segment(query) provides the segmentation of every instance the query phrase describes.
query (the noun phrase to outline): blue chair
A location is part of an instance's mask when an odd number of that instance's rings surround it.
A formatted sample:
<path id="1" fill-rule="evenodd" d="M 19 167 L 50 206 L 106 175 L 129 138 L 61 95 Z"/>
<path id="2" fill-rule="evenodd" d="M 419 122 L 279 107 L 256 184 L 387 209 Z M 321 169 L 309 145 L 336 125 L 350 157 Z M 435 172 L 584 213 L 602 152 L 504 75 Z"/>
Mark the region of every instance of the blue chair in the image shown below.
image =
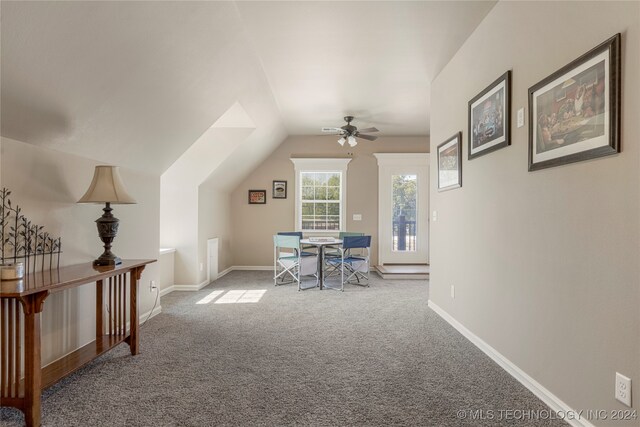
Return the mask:
<path id="1" fill-rule="evenodd" d="M 342 245 L 339 249 L 340 257 L 332 257 L 326 259 L 326 263 L 340 270 L 340 288 L 333 287 L 325 283 L 325 287 L 343 291 L 345 284 L 351 284 L 369 287 L 370 252 L 371 236 L 344 236 Z"/>
<path id="2" fill-rule="evenodd" d="M 335 246 L 327 246 L 324 253 L 325 257 L 340 257 L 339 247 Z M 345 238 L 343 237 L 352 236 L 364 236 L 364 233 L 360 232 L 344 232 L 340 231 L 339 234 L 338 239 L 342 240 Z"/>
<path id="3" fill-rule="evenodd" d="M 299 290 L 303 290 L 318 286 L 317 261 L 317 254 L 303 255 L 300 245 L 300 237 L 288 235 L 273 235 L 274 247 L 274 286 L 293 283 L 297 283 Z M 311 275 L 316 277 L 315 285 L 306 287 L 302 287 L 302 276 Z"/>

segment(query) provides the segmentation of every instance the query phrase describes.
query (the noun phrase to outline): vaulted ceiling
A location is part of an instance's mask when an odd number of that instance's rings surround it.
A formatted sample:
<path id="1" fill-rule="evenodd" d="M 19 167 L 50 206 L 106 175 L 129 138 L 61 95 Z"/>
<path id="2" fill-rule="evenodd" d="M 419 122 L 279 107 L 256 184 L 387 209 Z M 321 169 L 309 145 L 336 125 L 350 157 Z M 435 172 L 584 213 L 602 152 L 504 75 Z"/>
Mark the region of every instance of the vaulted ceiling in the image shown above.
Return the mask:
<path id="1" fill-rule="evenodd" d="M 322 126 L 342 126 L 342 115 L 355 114 L 357 126 L 377 126 L 383 135 L 429 135 L 429 84 L 493 6 L 494 2 L 243 2 L 1 2 L 1 136 L 113 163 L 161 174 L 226 112 L 238 102 L 256 127 L 229 158 L 239 167 L 224 167 L 239 178 L 276 148 L 288 134 L 317 135 Z"/>

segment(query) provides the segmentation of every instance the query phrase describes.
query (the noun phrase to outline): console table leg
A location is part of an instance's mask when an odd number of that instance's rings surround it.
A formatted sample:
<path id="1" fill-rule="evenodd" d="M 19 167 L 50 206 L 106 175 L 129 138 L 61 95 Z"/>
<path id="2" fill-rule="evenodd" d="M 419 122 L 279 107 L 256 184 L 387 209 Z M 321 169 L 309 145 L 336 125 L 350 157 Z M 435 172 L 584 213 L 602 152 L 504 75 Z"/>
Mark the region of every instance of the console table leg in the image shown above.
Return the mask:
<path id="1" fill-rule="evenodd" d="M 104 318 L 103 307 L 103 280 L 98 280 L 96 283 L 96 338 L 100 338 L 104 333 L 104 329 L 103 322 Z"/>
<path id="2" fill-rule="evenodd" d="M 29 295 L 20 299 L 23 306 L 25 326 L 25 370 L 24 407 L 25 419 L 27 427 L 39 427 L 41 423 L 41 391 L 42 387 L 41 364 L 41 312 L 43 308 L 45 298 L 48 296 L 48 292 Z"/>
<path id="3" fill-rule="evenodd" d="M 130 334 L 129 341 L 130 351 L 133 356 L 139 354 L 139 348 L 138 325 L 139 325 L 138 312 L 137 289 L 139 280 L 143 269 L 136 268 L 130 272 Z"/>

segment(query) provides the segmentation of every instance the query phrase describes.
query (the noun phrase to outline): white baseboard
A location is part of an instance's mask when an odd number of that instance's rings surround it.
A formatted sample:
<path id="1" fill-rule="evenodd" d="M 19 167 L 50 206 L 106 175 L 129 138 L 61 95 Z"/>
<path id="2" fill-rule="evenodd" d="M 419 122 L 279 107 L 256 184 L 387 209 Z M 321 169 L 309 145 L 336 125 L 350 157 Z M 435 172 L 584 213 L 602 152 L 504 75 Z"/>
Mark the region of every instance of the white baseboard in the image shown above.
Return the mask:
<path id="1" fill-rule="evenodd" d="M 160 291 L 159 296 L 161 297 L 169 293 L 170 293 L 175 290 L 175 285 L 172 285 L 168 287 L 161 290 Z"/>
<path id="2" fill-rule="evenodd" d="M 199 284 L 195 285 L 178 285 L 174 284 L 173 286 L 173 290 L 176 291 L 198 291 L 203 288 L 207 286 L 209 284 L 209 280 L 205 280 Z"/>
<path id="3" fill-rule="evenodd" d="M 236 266 L 230 267 L 235 271 L 264 271 L 273 270 L 273 265 L 269 266 Z"/>
<path id="4" fill-rule="evenodd" d="M 217 278 L 216 280 L 224 276 L 232 271 L 233 271 L 233 266 L 226 269 L 219 273 Z"/>
<path id="5" fill-rule="evenodd" d="M 179 285 L 175 284 L 164 289 L 160 293 L 161 297 L 174 291 L 198 291 L 208 285 L 211 282 L 205 281 L 197 285 Z M 273 266 L 231 266 L 218 274 L 217 280 L 224 276 L 233 271 L 268 271 L 273 270 Z"/>
<path id="6" fill-rule="evenodd" d="M 147 321 L 149 318 L 149 320 L 162 312 L 162 308 L 161 305 L 155 308 L 144 313 L 139 316 L 139 323 Z M 129 325 L 129 323 L 126 324 Z"/>
<path id="7" fill-rule="evenodd" d="M 578 412 L 570 407 L 559 398 L 527 374 L 512 362 L 468 329 L 436 304 L 432 300 L 428 300 L 429 307 L 493 360 L 506 371 L 546 404 L 556 413 L 573 415 L 577 418 Z M 563 420 L 575 427 L 596 427 L 586 419 L 569 419 L 573 417 L 568 416 Z"/>

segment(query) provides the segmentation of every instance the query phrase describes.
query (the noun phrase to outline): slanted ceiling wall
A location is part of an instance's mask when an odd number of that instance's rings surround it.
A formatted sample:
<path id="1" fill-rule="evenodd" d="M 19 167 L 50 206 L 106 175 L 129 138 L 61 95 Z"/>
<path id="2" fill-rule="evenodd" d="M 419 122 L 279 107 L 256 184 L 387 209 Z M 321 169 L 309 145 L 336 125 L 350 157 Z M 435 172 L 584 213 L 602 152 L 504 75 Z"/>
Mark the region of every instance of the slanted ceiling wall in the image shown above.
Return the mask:
<path id="1" fill-rule="evenodd" d="M 640 120 L 640 2 L 499 2 L 432 84 L 431 150 L 456 132 L 463 131 L 463 188 L 445 192 L 431 191 L 431 209 L 437 212 L 437 221 L 431 224 L 431 275 L 430 300 L 573 408 L 610 410 L 627 408 L 614 399 L 614 381 L 616 371 L 633 379 L 636 388 L 633 399 L 634 410 L 640 405 L 640 265 Z M 622 152 L 618 155 L 528 173 L 528 125 L 517 129 L 515 111 L 527 105 L 527 89 L 558 69 L 620 31 L 622 35 Z M 513 70 L 512 145 L 468 162 L 467 157 L 467 102 L 508 69 Z M 436 158 L 431 158 L 431 183 L 436 184 Z M 611 421 L 591 421 L 597 425 L 612 425 Z M 614 425 L 638 425 L 636 420 Z M 450 297 L 451 286 L 455 284 L 455 298 Z"/>
<path id="2" fill-rule="evenodd" d="M 61 265 L 90 262 L 102 253 L 102 243 L 99 238 L 94 220 L 102 215 L 102 205 L 76 203 L 87 189 L 92 178 L 96 161 L 35 146 L 2 137 L 0 150 L 1 184 L 12 191 L 12 202 L 21 206 L 25 215 L 32 221 L 43 226 L 51 235 L 62 237 L 63 251 Z M 121 167 L 120 172 L 127 190 L 138 202 L 133 205 L 113 205 L 113 214 L 120 219 L 119 233 L 113 244 L 113 252 L 122 258 L 158 259 L 159 200 L 160 176 Z M 47 298 L 42 316 L 42 361 L 45 365 L 86 344 L 95 339 L 95 285 L 89 284 L 78 288 L 53 294 Z M 149 290 L 149 280 L 159 281 L 159 272 L 157 262 L 147 266 L 143 273 L 139 289 L 139 313 L 145 313 L 152 309 L 156 293 Z"/>
<path id="3" fill-rule="evenodd" d="M 273 266 L 273 243 L 272 236 L 279 231 L 291 231 L 295 229 L 295 172 L 290 157 L 347 157 L 351 156 L 353 160 L 349 163 L 347 183 L 347 213 L 346 223 L 347 231 L 357 231 L 372 235 L 372 264 L 377 263 L 378 205 L 378 165 L 373 153 L 384 152 L 391 153 L 395 152 L 422 153 L 428 152 L 429 137 L 383 137 L 373 142 L 363 140 L 354 148 L 338 146 L 337 137 L 327 136 L 290 136 L 234 190 L 231 196 L 232 248 L 234 266 Z M 272 180 L 286 180 L 288 184 L 288 199 L 272 199 L 271 194 Z M 267 203 L 263 205 L 248 205 L 248 189 L 265 189 L 267 193 Z M 362 214 L 362 221 L 353 221 L 352 215 L 357 213 Z"/>

